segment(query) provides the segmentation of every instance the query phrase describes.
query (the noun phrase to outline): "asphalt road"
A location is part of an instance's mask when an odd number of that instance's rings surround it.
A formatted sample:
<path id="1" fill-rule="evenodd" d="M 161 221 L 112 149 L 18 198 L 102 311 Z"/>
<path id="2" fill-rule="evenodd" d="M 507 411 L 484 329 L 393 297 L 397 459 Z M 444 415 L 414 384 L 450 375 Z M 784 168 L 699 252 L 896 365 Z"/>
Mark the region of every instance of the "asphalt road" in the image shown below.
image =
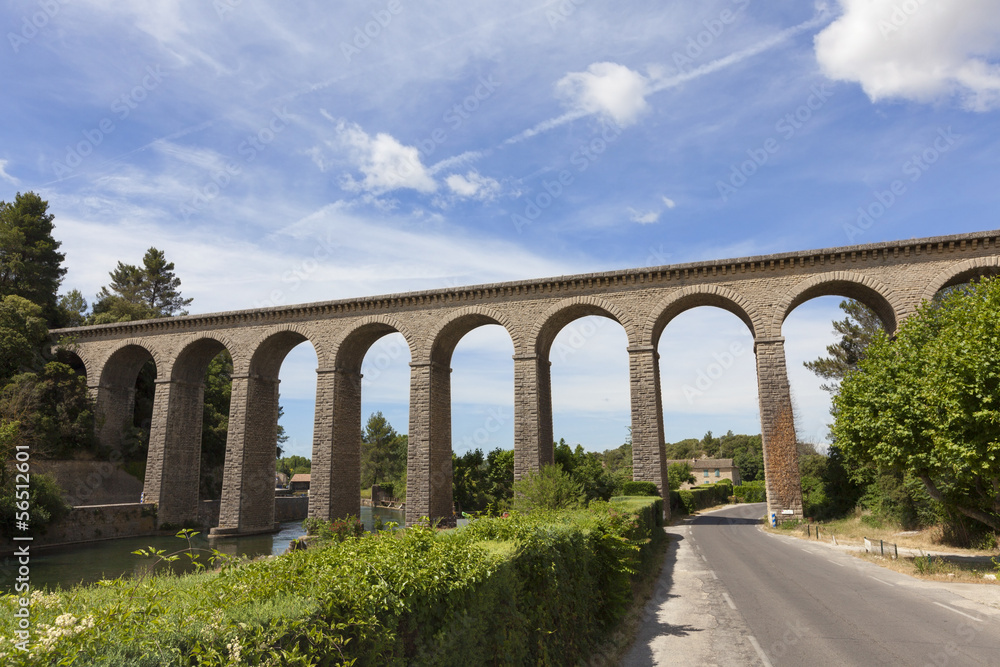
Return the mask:
<path id="1" fill-rule="evenodd" d="M 667 563 L 635 645 L 622 665 L 807 665 L 811 667 L 826 665 L 1000 665 L 1000 610 L 972 600 L 1000 600 L 1000 587 L 985 588 L 977 584 L 940 584 L 920 581 L 808 541 L 765 533 L 758 528 L 764 504 L 736 506 L 694 518 L 670 531 L 674 535 Z"/>

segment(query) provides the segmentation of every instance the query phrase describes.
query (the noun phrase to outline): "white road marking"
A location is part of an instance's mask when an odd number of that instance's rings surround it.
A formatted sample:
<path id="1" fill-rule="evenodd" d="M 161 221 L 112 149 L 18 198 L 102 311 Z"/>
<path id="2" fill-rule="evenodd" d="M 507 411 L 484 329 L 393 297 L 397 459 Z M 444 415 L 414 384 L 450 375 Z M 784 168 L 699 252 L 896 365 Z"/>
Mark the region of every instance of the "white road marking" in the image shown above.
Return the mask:
<path id="1" fill-rule="evenodd" d="M 721 592 L 723 597 L 730 608 L 735 611 L 737 609 L 734 603 L 730 597 L 727 592 Z"/>
<path id="2" fill-rule="evenodd" d="M 714 572 L 715 571 L 710 569 L 709 572 L 713 578 L 717 580 L 718 578 L 717 574 Z"/>
<path id="3" fill-rule="evenodd" d="M 974 621 L 979 622 L 983 622 L 983 619 L 976 617 L 953 608 L 947 605 L 934 601 L 933 603 L 941 607 L 949 610 L 964 616 Z"/>
<path id="4" fill-rule="evenodd" d="M 830 563 L 841 567 L 845 567 L 845 565 L 841 563 L 839 563 L 830 559 L 827 559 Z"/>
<path id="5" fill-rule="evenodd" d="M 757 653 L 764 667 L 773 667 L 772 663 L 769 660 L 765 654 L 754 636 L 750 635 L 748 638 L 753 647 Z"/>
<path id="6" fill-rule="evenodd" d="M 868 575 L 869 578 L 885 585 L 889 586 L 893 586 L 895 585 L 891 583 L 870 575 Z"/>

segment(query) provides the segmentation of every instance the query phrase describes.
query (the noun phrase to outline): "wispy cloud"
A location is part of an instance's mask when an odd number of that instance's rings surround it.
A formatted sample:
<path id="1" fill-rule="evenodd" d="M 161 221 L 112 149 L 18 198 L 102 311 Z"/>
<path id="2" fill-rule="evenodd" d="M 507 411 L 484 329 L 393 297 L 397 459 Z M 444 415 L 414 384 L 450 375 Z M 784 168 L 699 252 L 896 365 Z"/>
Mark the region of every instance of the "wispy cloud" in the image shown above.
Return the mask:
<path id="1" fill-rule="evenodd" d="M 15 186 L 20 184 L 20 181 L 5 170 L 9 162 L 6 160 L 0 159 L 0 178 L 10 183 Z"/>
<path id="2" fill-rule="evenodd" d="M 782 44 L 793 36 L 812 29 L 828 21 L 829 17 L 824 11 L 815 17 L 760 41 L 752 46 L 688 71 L 668 77 L 658 75 L 659 67 L 648 78 L 619 64 L 604 62 L 592 64 L 587 72 L 566 74 L 556 85 L 557 94 L 567 100 L 571 108 L 564 114 L 544 121 L 505 140 L 504 145 L 515 144 L 589 115 L 602 115 L 613 119 L 620 124 L 631 124 L 648 106 L 646 99 L 649 95 L 674 88 L 683 84 L 733 66 Z"/>

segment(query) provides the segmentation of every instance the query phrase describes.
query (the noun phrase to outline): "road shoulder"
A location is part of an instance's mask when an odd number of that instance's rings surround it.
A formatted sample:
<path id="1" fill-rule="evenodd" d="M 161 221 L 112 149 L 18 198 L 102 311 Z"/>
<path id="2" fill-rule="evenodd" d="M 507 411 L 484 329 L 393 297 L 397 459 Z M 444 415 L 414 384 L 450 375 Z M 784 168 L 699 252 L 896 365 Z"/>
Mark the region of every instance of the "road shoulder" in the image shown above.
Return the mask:
<path id="1" fill-rule="evenodd" d="M 626 667 L 642 667 L 654 665 L 701 665 L 740 666 L 767 663 L 759 649 L 742 614 L 737 610 L 725 588 L 708 565 L 691 534 L 689 523 L 685 522 L 666 528 L 671 540 L 665 562 L 652 596 L 645 606 L 634 643 L 620 664 Z"/>

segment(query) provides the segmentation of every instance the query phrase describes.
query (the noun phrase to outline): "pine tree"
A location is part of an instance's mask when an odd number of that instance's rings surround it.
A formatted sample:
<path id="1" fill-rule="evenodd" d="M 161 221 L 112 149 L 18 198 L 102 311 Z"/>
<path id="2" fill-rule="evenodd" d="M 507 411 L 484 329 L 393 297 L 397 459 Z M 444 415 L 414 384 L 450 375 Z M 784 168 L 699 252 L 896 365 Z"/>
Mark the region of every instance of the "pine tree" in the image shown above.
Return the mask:
<path id="1" fill-rule="evenodd" d="M 143 259 L 143 278 L 140 291 L 141 298 L 149 308 L 156 311 L 162 316 L 187 315 L 186 307 L 192 302 L 191 298 L 184 299 L 179 292 L 181 281 L 174 273 L 174 263 L 166 261 L 164 252 L 151 246 L 146 253 Z"/>
<path id="2" fill-rule="evenodd" d="M 882 330 L 881 321 L 873 310 L 858 301 L 852 300 L 841 301 L 840 308 L 848 315 L 844 320 L 832 322 L 835 332 L 841 334 L 841 341 L 827 347 L 828 357 L 821 357 L 811 362 L 804 362 L 804 366 L 822 378 L 833 382 L 820 386 L 824 390 L 836 394 L 840 382 L 847 372 L 856 369 L 858 364 L 864 357 L 865 351 L 876 333 Z"/>
<path id="3" fill-rule="evenodd" d="M 97 301 L 94 305 L 92 323 L 96 324 L 123 321 L 130 321 L 187 314 L 184 308 L 192 302 L 191 298 L 184 299 L 179 292 L 181 281 L 174 273 L 174 262 L 167 262 L 163 251 L 152 247 L 147 250 L 141 267 L 118 262 L 116 269 L 109 273 L 112 280 L 110 285 L 103 287 L 97 296 Z"/>
<path id="4" fill-rule="evenodd" d="M 52 237 L 54 215 L 48 213 L 48 203 L 32 191 L 24 194 L 18 193 L 13 203 L 0 201 L 0 296 L 17 295 L 41 306 L 46 319 L 51 325 L 58 321 L 57 292 L 66 270 L 62 265 L 65 255 L 57 251 L 61 244 Z"/>

